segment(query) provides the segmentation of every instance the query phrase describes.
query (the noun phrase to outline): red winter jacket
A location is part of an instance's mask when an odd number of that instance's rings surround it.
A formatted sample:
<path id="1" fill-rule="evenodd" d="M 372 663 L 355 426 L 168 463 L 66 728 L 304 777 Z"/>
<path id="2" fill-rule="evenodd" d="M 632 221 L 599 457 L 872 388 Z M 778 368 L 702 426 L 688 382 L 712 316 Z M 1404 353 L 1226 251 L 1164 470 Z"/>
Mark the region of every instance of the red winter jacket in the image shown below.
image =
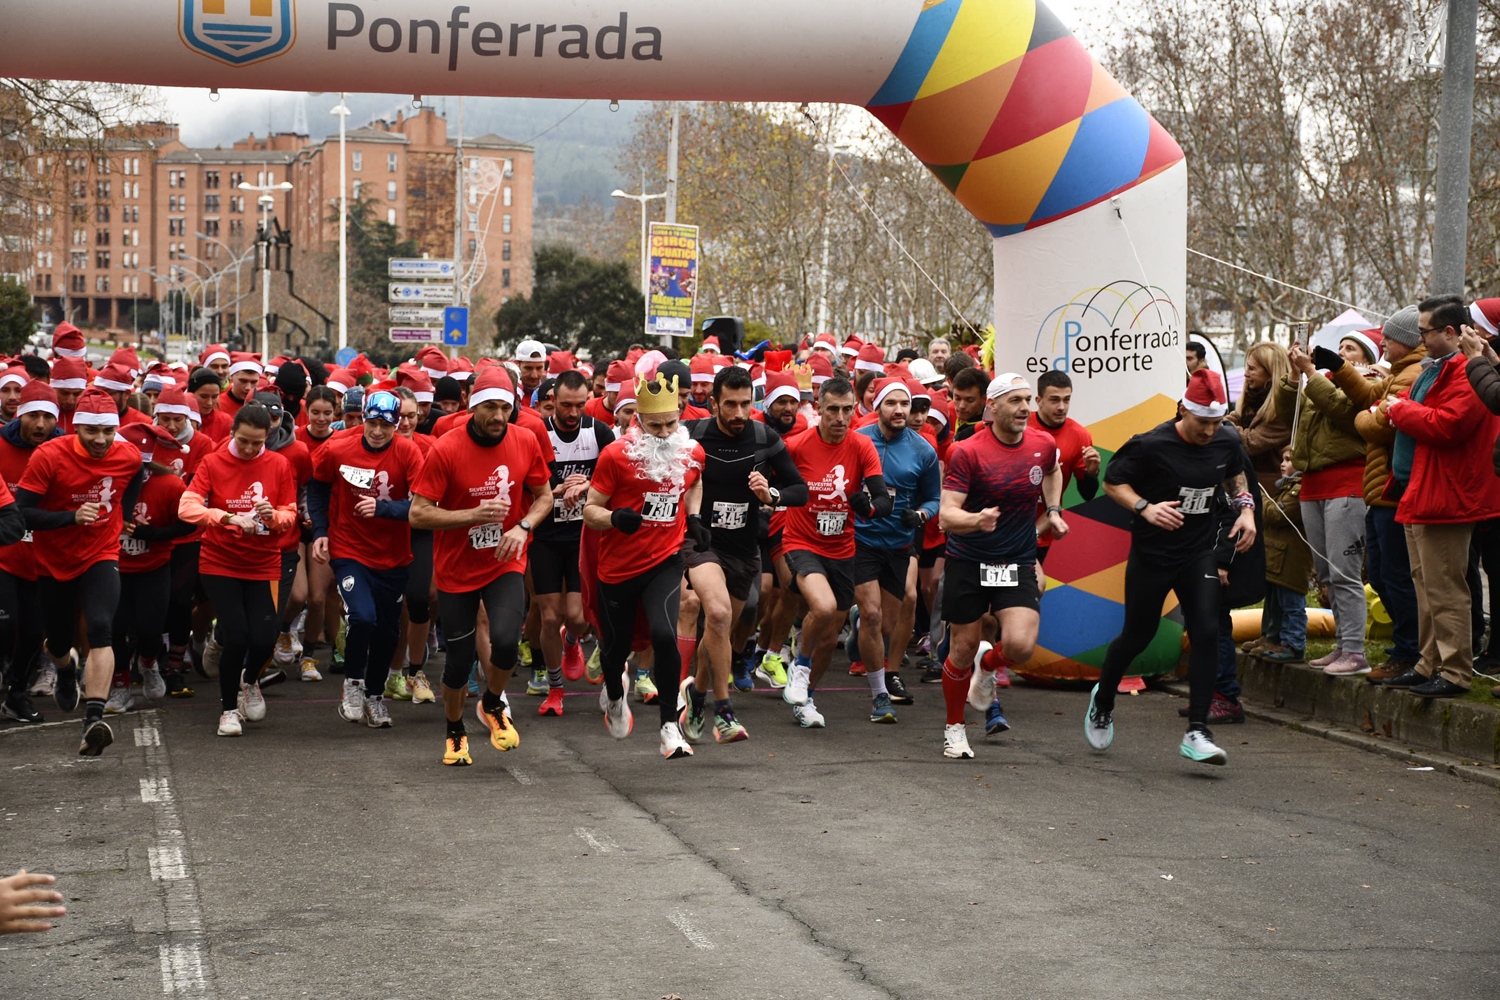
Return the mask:
<path id="1" fill-rule="evenodd" d="M 1491 413 L 1475 392 L 1466 375 L 1467 359 L 1458 352 L 1442 363 L 1444 367 L 1420 404 L 1410 400 L 1408 392 L 1401 393 L 1401 403 L 1391 405 L 1387 416 L 1396 429 L 1416 439 L 1411 478 L 1399 502 L 1396 519 L 1401 524 L 1435 524 L 1476 522 L 1500 516 L 1500 480 L 1492 467 L 1491 456 L 1500 432 L 1500 416 Z M 1387 483 L 1386 496 L 1393 500 L 1394 477 Z"/>

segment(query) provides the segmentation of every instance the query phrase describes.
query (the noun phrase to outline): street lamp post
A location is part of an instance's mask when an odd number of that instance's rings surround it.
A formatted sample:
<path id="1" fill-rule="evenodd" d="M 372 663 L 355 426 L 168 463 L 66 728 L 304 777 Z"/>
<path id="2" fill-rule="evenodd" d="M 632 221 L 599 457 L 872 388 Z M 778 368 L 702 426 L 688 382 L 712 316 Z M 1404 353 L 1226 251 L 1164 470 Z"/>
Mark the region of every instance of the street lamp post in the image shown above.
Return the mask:
<path id="1" fill-rule="evenodd" d="M 338 318 L 339 322 L 338 347 L 340 351 L 347 346 L 348 259 L 347 254 L 347 170 L 346 147 L 346 120 L 351 112 L 345 102 L 345 94 L 341 91 L 339 104 L 330 112 L 339 118 L 339 306 Z"/>
<path id="2" fill-rule="evenodd" d="M 234 302 L 235 314 L 235 331 L 239 331 L 240 321 L 240 301 L 242 297 L 241 284 L 241 265 L 249 258 L 251 250 L 247 248 L 245 254 L 235 255 L 228 245 L 217 239 L 200 232 L 195 232 L 195 236 L 201 239 L 215 244 L 223 248 L 233 258 L 232 263 L 235 272 L 236 284 L 236 294 Z M 223 269 L 228 271 L 228 266 Z"/>
<path id="3" fill-rule="evenodd" d="M 650 308 L 649 303 L 650 294 L 648 265 L 649 257 L 649 249 L 647 245 L 647 203 L 652 200 L 667 198 L 667 192 L 647 195 L 643 176 L 642 181 L 642 192 L 638 194 L 631 194 L 617 188 L 611 193 L 612 197 L 637 201 L 640 206 L 640 218 L 641 290 L 645 304 L 643 316 L 643 331 L 646 331 Z M 670 343 L 670 335 L 663 335 L 663 343 Z"/>
<path id="4" fill-rule="evenodd" d="M 286 181 L 275 184 L 253 185 L 243 181 L 239 186 L 240 190 L 260 192 L 257 202 L 262 211 L 261 240 L 260 238 L 263 294 L 261 353 L 263 362 L 270 357 L 268 320 L 269 310 L 269 277 L 270 245 L 269 216 L 275 202 L 270 192 L 277 191 L 284 192 L 292 189 L 292 185 Z"/>

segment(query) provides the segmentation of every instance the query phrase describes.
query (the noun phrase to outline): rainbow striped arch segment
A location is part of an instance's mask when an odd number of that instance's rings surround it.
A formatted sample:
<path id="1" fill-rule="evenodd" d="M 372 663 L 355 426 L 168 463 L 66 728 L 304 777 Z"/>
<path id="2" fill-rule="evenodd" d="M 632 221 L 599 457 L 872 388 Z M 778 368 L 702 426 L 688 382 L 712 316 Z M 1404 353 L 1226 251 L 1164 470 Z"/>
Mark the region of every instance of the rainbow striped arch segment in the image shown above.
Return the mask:
<path id="1" fill-rule="evenodd" d="M 1097 203 L 1145 181 L 1184 159 L 1176 141 L 1111 77 L 1043 4 L 1028 0 L 928 0 L 894 69 L 867 106 L 997 238 L 1043 225 Z"/>

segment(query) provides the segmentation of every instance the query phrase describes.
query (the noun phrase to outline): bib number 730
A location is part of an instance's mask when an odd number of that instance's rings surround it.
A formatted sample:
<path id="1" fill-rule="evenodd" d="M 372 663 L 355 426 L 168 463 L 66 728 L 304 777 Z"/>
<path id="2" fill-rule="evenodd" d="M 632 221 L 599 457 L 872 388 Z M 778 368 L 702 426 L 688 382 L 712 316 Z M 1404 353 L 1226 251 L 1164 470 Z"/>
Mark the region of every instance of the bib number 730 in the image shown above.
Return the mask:
<path id="1" fill-rule="evenodd" d="M 643 497 L 643 506 L 642 517 L 644 521 L 663 523 L 669 523 L 676 520 L 678 508 L 678 494 L 674 492 L 646 492 Z"/>

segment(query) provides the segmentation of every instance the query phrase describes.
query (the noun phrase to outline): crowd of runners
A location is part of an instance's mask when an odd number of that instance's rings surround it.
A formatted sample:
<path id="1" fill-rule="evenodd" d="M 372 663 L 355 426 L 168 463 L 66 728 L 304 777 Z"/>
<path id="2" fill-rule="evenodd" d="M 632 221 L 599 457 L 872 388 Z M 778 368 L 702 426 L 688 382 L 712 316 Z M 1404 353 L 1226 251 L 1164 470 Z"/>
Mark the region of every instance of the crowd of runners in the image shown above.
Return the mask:
<path id="1" fill-rule="evenodd" d="M 0 374 L 0 649 L 5 653 L 5 718 L 38 723 L 42 698 L 84 718 L 79 753 L 96 757 L 113 742 L 109 716 L 168 698 L 220 697 L 217 735 L 238 738 L 266 719 L 265 685 L 341 677 L 340 718 L 372 729 L 392 726 L 389 702 L 442 703 L 444 765 L 472 764 L 464 707 L 470 700 L 495 751 L 519 747 L 522 689 L 541 718 L 563 716 L 565 686 L 595 685 L 607 733 L 628 738 L 636 712 L 652 710 L 663 757 L 687 758 L 704 739 L 730 744 L 750 738 L 732 699 L 758 684 L 778 692 L 800 727 L 828 725 L 816 699 L 840 640 L 870 689 L 869 723 L 894 724 L 917 683 L 939 684 L 946 710 L 942 754 L 970 759 L 966 708 L 990 735 L 1010 728 L 998 694 L 1037 646 L 1045 553 L 1069 531 L 1061 500 L 1070 481 L 1088 498 L 1100 491 L 1101 463 L 1087 430 L 1067 416 L 1074 389 L 1066 373 L 992 373 L 942 340 L 889 360 L 880 346 L 823 335 L 795 350 L 761 350 L 750 360 L 708 338 L 690 359 L 645 347 L 593 366 L 531 340 L 506 360 L 450 358 L 433 346 L 387 372 L 360 356 L 345 368 L 206 347 L 197 366 L 146 364 L 125 347 L 94 371 L 79 330 L 59 324 L 49 358 L 20 357 Z M 1122 446 L 1103 476 L 1107 495 L 1136 514 L 1126 618 L 1089 703 L 1084 736 L 1099 751 L 1112 742 L 1115 685 L 1156 633 L 1165 592 L 1176 590 L 1193 644 L 1185 757 L 1223 764 L 1208 728 L 1218 610 L 1215 544 L 1224 531 L 1242 552 L 1256 537 L 1244 462 L 1219 375 L 1205 369 L 1190 378 L 1177 418 Z"/>

